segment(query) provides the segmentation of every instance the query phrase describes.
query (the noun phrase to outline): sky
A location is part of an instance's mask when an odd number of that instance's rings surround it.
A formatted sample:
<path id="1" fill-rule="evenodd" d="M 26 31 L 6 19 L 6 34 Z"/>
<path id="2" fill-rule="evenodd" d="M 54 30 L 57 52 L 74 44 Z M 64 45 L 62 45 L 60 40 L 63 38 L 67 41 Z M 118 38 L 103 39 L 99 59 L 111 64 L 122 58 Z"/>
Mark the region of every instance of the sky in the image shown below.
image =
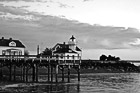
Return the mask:
<path id="1" fill-rule="evenodd" d="M 43 51 L 46 47 L 51 48 L 57 43 L 68 42 L 69 38 L 73 35 L 76 37 L 79 47 L 82 48 L 82 54 L 84 59 L 98 59 L 103 54 L 107 55 L 111 55 L 119 57 L 123 60 L 140 60 L 139 54 L 140 52 L 140 0 L 0 0 L 0 37 L 10 38 L 17 39 L 21 40 L 25 45 L 27 50 L 32 54 L 36 54 L 37 45 L 41 46 L 40 47 L 40 51 Z"/>

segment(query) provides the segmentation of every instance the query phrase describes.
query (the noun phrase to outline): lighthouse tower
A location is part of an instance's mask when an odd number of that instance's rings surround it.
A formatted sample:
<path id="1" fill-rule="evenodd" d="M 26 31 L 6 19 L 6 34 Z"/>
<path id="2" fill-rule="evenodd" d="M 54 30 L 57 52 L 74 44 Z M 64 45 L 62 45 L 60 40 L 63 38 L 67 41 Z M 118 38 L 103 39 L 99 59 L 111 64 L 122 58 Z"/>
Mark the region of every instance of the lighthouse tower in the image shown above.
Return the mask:
<path id="1" fill-rule="evenodd" d="M 75 50 L 76 48 L 77 43 L 76 42 L 76 38 L 72 35 L 73 36 L 69 39 L 68 44 L 70 49 Z"/>

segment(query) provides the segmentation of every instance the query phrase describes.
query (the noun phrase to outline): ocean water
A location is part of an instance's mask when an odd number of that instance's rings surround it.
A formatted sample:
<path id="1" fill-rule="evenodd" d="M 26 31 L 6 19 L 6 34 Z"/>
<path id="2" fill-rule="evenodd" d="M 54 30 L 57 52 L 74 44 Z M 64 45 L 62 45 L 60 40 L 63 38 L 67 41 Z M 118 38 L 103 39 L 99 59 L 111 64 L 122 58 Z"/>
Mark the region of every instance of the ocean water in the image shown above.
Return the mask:
<path id="1" fill-rule="evenodd" d="M 96 73 L 94 74 L 82 74 L 81 77 L 81 81 L 79 82 L 78 83 L 77 78 L 71 78 L 71 82 L 69 83 L 55 83 L 51 84 L 45 83 L 24 83 L 14 84 L 2 86 L 0 86 L 0 93 L 140 93 L 140 74 L 138 73 Z"/>

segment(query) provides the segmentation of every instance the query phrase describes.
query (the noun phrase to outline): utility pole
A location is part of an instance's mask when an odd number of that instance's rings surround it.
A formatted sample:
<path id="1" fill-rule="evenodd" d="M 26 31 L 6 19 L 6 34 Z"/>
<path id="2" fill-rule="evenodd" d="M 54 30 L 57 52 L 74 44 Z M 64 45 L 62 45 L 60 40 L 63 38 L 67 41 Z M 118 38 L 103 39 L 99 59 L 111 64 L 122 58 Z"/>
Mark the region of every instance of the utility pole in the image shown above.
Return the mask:
<path id="1" fill-rule="evenodd" d="M 39 44 L 37 47 L 37 56 L 39 53 Z"/>

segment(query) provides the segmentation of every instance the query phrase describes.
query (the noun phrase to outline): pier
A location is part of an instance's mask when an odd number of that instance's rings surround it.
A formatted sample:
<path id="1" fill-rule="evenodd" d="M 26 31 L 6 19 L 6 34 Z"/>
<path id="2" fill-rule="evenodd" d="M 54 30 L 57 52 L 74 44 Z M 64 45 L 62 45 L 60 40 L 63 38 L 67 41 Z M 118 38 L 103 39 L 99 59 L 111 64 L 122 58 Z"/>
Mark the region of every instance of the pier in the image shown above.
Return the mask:
<path id="1" fill-rule="evenodd" d="M 47 70 L 43 72 L 46 72 L 46 77 L 47 77 L 45 82 L 52 82 L 50 83 L 56 82 L 70 82 L 71 70 L 72 69 L 74 69 L 77 73 L 77 80 L 80 81 L 80 71 L 81 58 L 80 56 L 79 60 L 72 59 L 74 60 L 59 60 L 59 56 L 44 56 L 30 55 L 26 56 L 18 55 L 0 55 L 0 78 L 4 78 L 2 77 L 7 76 L 9 80 L 10 81 L 31 82 L 42 82 L 40 81 L 39 81 L 39 77 L 40 73 L 39 72 L 39 68 L 46 68 Z M 7 68 L 8 70 L 8 72 L 6 73 L 3 72 L 4 68 Z M 61 81 L 60 80 L 58 81 L 58 77 L 61 78 Z M 68 57 L 72 57 L 74 56 L 70 56 Z M 18 81 L 17 79 L 18 76 Z M 65 57 L 64 55 L 63 57 Z M 18 68 L 18 72 L 17 70 Z"/>

